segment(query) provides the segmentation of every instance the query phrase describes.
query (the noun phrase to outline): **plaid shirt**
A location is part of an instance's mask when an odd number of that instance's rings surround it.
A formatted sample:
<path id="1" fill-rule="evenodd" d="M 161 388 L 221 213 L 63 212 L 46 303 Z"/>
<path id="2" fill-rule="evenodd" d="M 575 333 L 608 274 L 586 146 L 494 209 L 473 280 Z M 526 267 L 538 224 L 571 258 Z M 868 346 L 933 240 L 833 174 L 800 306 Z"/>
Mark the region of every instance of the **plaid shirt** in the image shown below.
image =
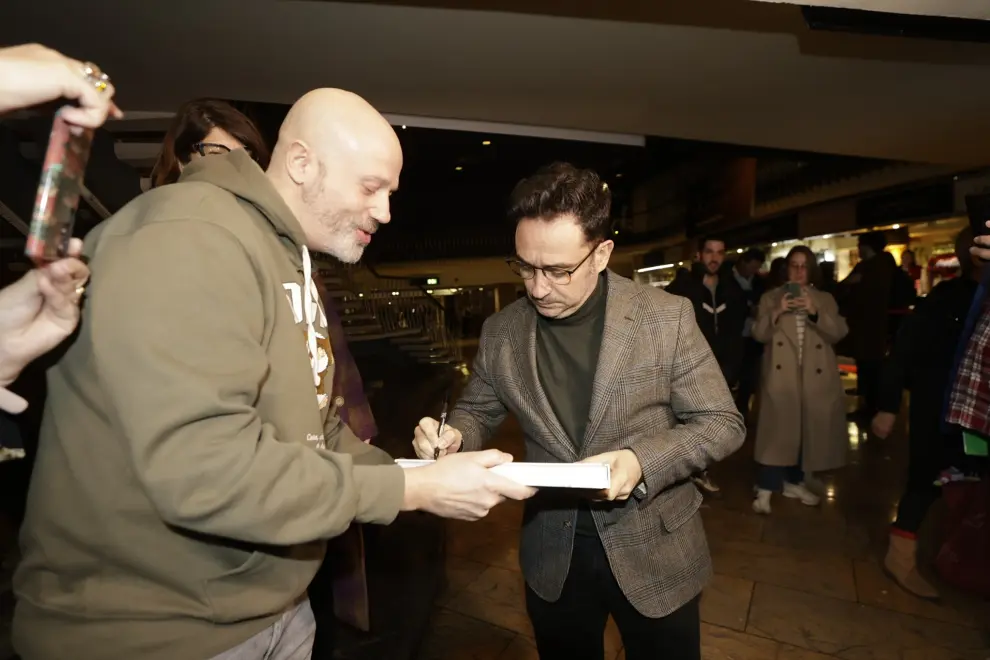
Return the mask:
<path id="1" fill-rule="evenodd" d="M 946 421 L 951 424 L 986 435 L 990 434 L 990 297 L 984 297 L 979 306 L 979 315 L 972 333 L 966 342 L 964 351 L 957 370 L 950 395 Z"/>

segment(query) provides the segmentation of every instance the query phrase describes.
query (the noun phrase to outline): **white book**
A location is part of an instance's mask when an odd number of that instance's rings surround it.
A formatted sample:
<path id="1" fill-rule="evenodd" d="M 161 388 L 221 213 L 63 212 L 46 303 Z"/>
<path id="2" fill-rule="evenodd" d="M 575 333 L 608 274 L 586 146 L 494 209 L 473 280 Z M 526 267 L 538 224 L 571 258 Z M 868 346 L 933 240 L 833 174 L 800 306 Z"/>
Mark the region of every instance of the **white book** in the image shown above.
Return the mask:
<path id="1" fill-rule="evenodd" d="M 541 488 L 568 488 L 606 490 L 610 487 L 610 465 L 606 463 L 550 463 L 512 462 L 492 467 L 492 471 L 523 485 Z M 433 460 L 398 459 L 394 462 L 404 468 L 414 468 L 432 464 Z"/>

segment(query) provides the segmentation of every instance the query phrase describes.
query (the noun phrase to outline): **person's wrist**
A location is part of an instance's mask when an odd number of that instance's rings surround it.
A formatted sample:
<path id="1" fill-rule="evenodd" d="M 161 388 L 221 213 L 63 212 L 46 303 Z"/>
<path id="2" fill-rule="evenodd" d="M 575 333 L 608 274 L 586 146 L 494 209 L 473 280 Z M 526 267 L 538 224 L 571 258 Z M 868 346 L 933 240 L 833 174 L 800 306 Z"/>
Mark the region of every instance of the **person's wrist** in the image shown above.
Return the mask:
<path id="1" fill-rule="evenodd" d="M 634 481 L 638 484 L 643 481 L 643 473 L 642 466 L 636 453 L 630 449 L 621 450 L 626 456 L 628 463 L 628 468 L 634 475 L 638 475 Z"/>
<path id="2" fill-rule="evenodd" d="M 423 476 L 422 471 L 430 468 L 427 467 L 410 468 L 405 471 L 404 491 L 402 511 L 410 511 L 417 510 L 422 508 Z"/>

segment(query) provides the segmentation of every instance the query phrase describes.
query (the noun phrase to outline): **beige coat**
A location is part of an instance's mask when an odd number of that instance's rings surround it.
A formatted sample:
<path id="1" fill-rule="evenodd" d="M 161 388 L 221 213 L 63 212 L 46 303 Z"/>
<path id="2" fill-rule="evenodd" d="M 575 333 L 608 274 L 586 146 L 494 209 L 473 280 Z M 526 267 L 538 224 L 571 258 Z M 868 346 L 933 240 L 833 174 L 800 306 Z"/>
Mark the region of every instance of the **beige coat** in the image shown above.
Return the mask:
<path id="1" fill-rule="evenodd" d="M 800 455 L 801 466 L 807 473 L 841 468 L 846 462 L 848 440 L 843 386 L 840 379 L 834 345 L 848 333 L 848 327 L 831 294 L 815 290 L 810 292 L 818 312 L 817 323 L 808 319 L 805 324 L 803 358 L 799 364 L 795 315 L 785 312 L 774 325 L 773 317 L 785 292 L 782 287 L 768 292 L 762 296 L 752 336 L 765 345 L 760 386 L 760 405 L 754 458 L 760 464 L 774 466 L 796 466 Z"/>

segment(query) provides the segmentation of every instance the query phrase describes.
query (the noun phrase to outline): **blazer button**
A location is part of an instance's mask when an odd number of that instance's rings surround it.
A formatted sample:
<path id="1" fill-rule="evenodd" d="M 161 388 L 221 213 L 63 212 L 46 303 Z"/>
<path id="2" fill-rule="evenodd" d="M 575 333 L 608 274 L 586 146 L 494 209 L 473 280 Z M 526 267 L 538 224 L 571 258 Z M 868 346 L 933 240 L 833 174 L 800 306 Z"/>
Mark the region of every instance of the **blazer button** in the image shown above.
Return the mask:
<path id="1" fill-rule="evenodd" d="M 819 344 L 815 347 L 818 349 L 822 349 L 823 347 L 823 345 L 821 344 Z"/>
<path id="2" fill-rule="evenodd" d="M 777 366 L 776 364 L 776 369 L 778 370 L 782 369 L 782 367 L 779 363 Z"/>
<path id="3" fill-rule="evenodd" d="M 783 346 L 783 342 L 782 341 L 778 341 L 777 343 L 778 347 L 782 347 Z"/>
<path id="4" fill-rule="evenodd" d="M 821 368 L 817 368 L 819 369 L 816 369 L 816 373 L 820 375 L 822 373 L 822 369 Z"/>
<path id="5" fill-rule="evenodd" d="M 334 405 L 339 408 L 343 406 L 345 402 L 344 398 L 341 396 L 337 396 L 334 400 Z"/>

